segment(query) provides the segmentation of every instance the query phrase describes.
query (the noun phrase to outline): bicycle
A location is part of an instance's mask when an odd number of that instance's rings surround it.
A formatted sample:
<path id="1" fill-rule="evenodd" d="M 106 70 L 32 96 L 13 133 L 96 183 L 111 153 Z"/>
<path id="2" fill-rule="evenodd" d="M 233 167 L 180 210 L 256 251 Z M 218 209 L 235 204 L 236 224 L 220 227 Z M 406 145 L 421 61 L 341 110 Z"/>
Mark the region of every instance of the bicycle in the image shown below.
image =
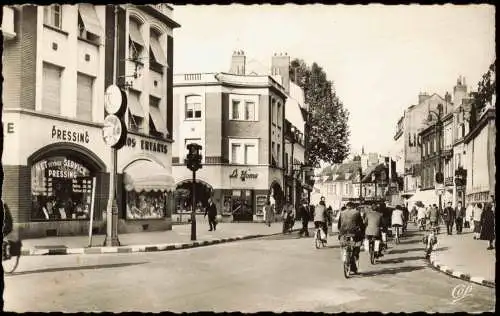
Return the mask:
<path id="1" fill-rule="evenodd" d="M 321 238 L 321 228 L 317 228 L 315 232 L 315 245 L 316 249 L 320 249 L 322 245 L 324 248 L 326 245 L 325 240 Z"/>
<path id="2" fill-rule="evenodd" d="M 352 264 L 356 265 L 356 270 L 359 266 L 359 261 L 354 258 L 354 247 L 356 243 L 353 238 L 355 236 L 351 235 L 344 235 L 343 240 L 341 244 L 342 250 L 342 256 L 344 276 L 345 278 L 349 278 L 350 272 L 351 274 L 351 266 Z"/>
<path id="3" fill-rule="evenodd" d="M 398 225 L 394 225 L 393 227 L 395 228 L 395 235 L 394 240 L 396 244 L 399 244 L 400 242 L 400 227 L 402 226 Z"/>
<path id="4" fill-rule="evenodd" d="M 381 244 L 380 240 L 373 236 L 367 236 L 368 249 L 370 257 L 370 260 L 371 264 L 375 264 L 380 255 L 378 254 L 381 250 Z"/>
<path id="5" fill-rule="evenodd" d="M 425 253 L 425 258 L 428 259 L 430 258 L 430 255 L 434 249 L 434 248 L 437 244 L 437 235 L 438 227 L 434 226 L 430 228 L 430 232 L 429 234 L 424 236 L 423 238 L 423 242 L 426 246 Z"/>
<path id="6" fill-rule="evenodd" d="M 20 241 L 7 240 L 3 240 L 2 247 L 2 264 L 4 269 L 4 273 L 11 274 L 15 271 L 18 266 L 21 254 L 22 242 Z"/>

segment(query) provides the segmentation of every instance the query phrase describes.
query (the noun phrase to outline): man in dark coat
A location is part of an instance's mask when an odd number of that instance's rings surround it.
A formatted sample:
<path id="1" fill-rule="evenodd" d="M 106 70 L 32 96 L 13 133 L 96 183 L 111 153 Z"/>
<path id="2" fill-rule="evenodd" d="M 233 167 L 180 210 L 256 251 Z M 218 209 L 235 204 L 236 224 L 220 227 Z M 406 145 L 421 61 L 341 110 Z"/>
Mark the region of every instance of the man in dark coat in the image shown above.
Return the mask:
<path id="1" fill-rule="evenodd" d="M 346 211 L 341 212 L 338 223 L 339 239 L 340 239 L 346 234 L 350 234 L 354 235 L 354 242 L 361 242 L 364 237 L 364 223 L 360 212 L 356 209 L 354 204 L 351 202 L 346 203 Z M 360 246 L 355 246 L 353 250 L 353 254 L 356 260 L 359 260 Z M 356 262 L 352 262 L 351 270 L 355 273 L 357 273 L 357 267 L 355 263 Z"/>
<path id="2" fill-rule="evenodd" d="M 2 203 L 1 207 L 2 213 L 1 215 L 3 220 L 3 226 L 2 224 L 3 230 L 3 238 L 4 238 L 13 231 L 13 219 L 7 204 L 0 202 Z"/>
<path id="3" fill-rule="evenodd" d="M 453 227 L 455 220 L 455 211 L 452 207 L 452 203 L 453 202 L 449 201 L 444 209 L 443 213 L 447 228 L 447 234 L 450 235 L 452 234 Z"/>
<path id="4" fill-rule="evenodd" d="M 306 200 L 303 200 L 301 205 L 299 208 L 299 212 L 298 216 L 301 218 L 302 224 L 302 228 L 299 233 L 299 236 L 306 235 L 304 236 L 309 237 L 308 224 L 310 220 L 310 209 L 308 204 Z"/>
<path id="5" fill-rule="evenodd" d="M 217 209 L 211 198 L 209 198 L 208 201 L 208 205 L 205 211 L 205 217 L 206 217 L 208 213 L 209 227 L 210 227 L 209 231 L 216 230 L 216 226 L 217 224 L 216 219 L 217 213 Z"/>
<path id="6" fill-rule="evenodd" d="M 460 201 L 458 201 L 457 206 L 455 210 L 455 215 L 456 219 L 455 219 L 457 234 L 462 234 L 463 220 L 464 219 L 466 214 L 466 210 L 465 207 L 462 206 L 462 202 Z"/>

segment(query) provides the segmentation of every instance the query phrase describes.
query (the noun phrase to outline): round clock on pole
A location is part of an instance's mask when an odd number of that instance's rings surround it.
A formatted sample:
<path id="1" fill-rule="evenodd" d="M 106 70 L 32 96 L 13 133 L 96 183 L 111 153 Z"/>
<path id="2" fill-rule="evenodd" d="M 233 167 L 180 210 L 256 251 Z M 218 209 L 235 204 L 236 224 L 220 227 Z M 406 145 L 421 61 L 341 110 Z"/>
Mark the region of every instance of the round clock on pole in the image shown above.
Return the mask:
<path id="1" fill-rule="evenodd" d="M 108 114 L 113 114 L 119 116 L 123 114 L 126 108 L 127 102 L 127 98 L 125 92 L 115 85 L 109 85 L 105 92 L 105 109 Z"/>
<path id="2" fill-rule="evenodd" d="M 104 120 L 104 124 L 102 129 L 103 133 L 103 139 L 107 145 L 116 149 L 119 149 L 124 146 L 126 138 L 127 132 L 126 126 L 123 121 L 119 119 L 116 115 L 111 114 L 106 116 Z"/>

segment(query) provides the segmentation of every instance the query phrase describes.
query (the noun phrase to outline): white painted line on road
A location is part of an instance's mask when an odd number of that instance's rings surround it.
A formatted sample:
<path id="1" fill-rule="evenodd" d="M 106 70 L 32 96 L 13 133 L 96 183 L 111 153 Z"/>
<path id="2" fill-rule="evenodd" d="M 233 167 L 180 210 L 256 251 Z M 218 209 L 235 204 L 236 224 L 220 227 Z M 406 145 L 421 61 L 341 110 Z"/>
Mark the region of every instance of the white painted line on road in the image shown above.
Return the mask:
<path id="1" fill-rule="evenodd" d="M 182 248 L 182 244 L 175 244 L 174 247 L 175 245 L 175 249 L 181 249 Z"/>
<path id="2" fill-rule="evenodd" d="M 464 274 L 462 273 L 457 271 L 453 271 L 452 275 L 458 278 L 462 278 L 460 277 Z"/>
<path id="3" fill-rule="evenodd" d="M 141 246 L 132 246 L 130 247 L 132 252 L 144 252 L 145 250 L 145 246 L 139 245 Z"/>

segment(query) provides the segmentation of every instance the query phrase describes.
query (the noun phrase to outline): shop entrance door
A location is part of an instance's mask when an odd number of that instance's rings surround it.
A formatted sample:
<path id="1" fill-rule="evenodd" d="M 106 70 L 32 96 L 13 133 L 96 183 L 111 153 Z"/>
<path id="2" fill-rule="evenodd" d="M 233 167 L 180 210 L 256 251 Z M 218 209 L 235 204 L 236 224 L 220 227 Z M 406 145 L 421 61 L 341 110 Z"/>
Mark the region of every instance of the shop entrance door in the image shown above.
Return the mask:
<path id="1" fill-rule="evenodd" d="M 240 194 L 234 194 L 234 190 L 233 193 L 231 206 L 232 208 L 233 221 L 253 221 L 253 195 L 251 190 L 236 190 L 241 191 Z"/>

